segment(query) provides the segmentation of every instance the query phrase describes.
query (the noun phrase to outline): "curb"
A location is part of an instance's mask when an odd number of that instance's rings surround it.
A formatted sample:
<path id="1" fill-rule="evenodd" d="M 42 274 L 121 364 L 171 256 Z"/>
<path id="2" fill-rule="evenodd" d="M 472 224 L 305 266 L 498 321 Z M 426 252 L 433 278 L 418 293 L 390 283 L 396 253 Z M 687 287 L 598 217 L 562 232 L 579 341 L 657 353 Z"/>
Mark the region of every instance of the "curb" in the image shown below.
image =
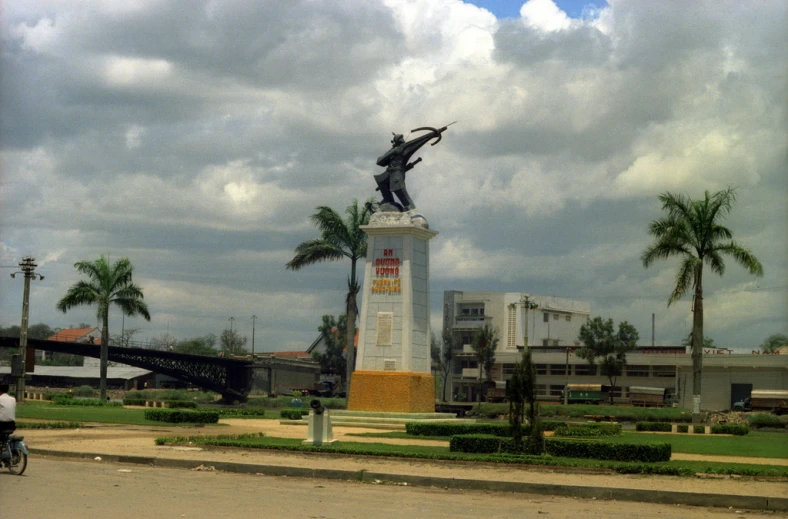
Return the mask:
<path id="1" fill-rule="evenodd" d="M 140 456 L 128 456 L 98 453 L 84 453 L 31 448 L 30 453 L 53 457 L 91 460 L 99 455 L 106 462 L 126 463 L 168 468 L 191 469 L 200 465 L 211 466 L 220 471 L 244 474 L 254 474 L 336 480 L 353 480 L 363 482 L 384 482 L 462 490 L 479 490 L 554 495 L 568 497 L 696 506 L 733 508 L 755 510 L 788 511 L 788 498 L 653 490 L 546 484 L 436 477 L 371 472 L 366 470 L 354 471 L 251 464 L 216 461 L 202 461 Z"/>

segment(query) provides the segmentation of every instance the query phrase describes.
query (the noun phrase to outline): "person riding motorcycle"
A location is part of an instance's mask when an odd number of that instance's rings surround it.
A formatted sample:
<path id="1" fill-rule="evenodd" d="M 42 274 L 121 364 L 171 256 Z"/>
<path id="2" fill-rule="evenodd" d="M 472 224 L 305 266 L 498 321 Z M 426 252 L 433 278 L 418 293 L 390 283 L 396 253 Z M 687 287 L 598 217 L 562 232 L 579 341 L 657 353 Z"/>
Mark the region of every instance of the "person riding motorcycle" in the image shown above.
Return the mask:
<path id="1" fill-rule="evenodd" d="M 4 433 L 9 434 L 13 432 L 16 428 L 15 420 L 16 416 L 16 399 L 12 396 L 8 394 L 9 389 L 9 385 L 3 382 L 0 386 L 0 434 Z"/>

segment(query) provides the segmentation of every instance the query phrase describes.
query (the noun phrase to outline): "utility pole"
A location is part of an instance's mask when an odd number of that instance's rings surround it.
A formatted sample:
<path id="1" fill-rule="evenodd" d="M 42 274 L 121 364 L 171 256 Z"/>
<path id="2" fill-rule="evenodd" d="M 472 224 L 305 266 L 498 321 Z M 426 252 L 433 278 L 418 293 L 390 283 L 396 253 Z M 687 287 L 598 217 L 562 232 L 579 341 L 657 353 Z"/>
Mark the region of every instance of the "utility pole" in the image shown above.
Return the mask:
<path id="1" fill-rule="evenodd" d="M 16 400 L 20 402 L 24 401 L 25 385 L 25 374 L 27 370 L 27 343 L 28 325 L 29 309 L 30 279 L 36 279 L 43 280 L 44 276 L 34 273 L 37 264 L 34 263 L 35 259 L 31 256 L 25 256 L 19 264 L 20 272 L 15 272 L 10 274 L 13 279 L 17 273 L 24 274 L 24 285 L 22 315 L 20 331 L 20 352 L 22 369 L 16 381 Z"/>
<path id="2" fill-rule="evenodd" d="M 228 350 L 229 348 L 228 354 L 233 354 L 230 352 L 234 352 L 234 342 L 233 327 L 234 317 L 230 317 L 229 319 L 230 325 L 230 331 L 228 339 Z"/>
<path id="3" fill-rule="evenodd" d="M 254 363 L 255 347 L 255 322 L 258 316 L 254 315 L 252 317 L 253 330 L 252 331 L 252 344 L 251 348 L 252 356 L 252 360 Z"/>

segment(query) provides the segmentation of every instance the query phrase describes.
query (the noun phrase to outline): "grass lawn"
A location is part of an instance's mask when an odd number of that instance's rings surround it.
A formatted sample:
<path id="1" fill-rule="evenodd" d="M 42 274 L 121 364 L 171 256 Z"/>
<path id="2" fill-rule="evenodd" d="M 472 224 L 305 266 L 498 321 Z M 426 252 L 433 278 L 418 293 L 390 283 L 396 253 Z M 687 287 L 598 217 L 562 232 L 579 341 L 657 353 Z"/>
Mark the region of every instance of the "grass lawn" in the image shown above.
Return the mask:
<path id="1" fill-rule="evenodd" d="M 689 476 L 699 472 L 710 473 L 788 477 L 788 468 L 780 466 L 728 463 L 685 461 L 674 461 L 658 463 L 634 463 L 612 462 L 588 459 L 576 459 L 547 456 L 487 455 L 450 452 L 448 447 L 434 446 L 394 445 L 389 444 L 340 442 L 327 446 L 316 447 L 303 445 L 300 439 L 265 437 L 201 436 L 197 437 L 157 438 L 156 444 L 185 444 L 189 442 L 199 445 L 212 445 L 229 447 L 248 448 L 377 456 L 414 458 L 434 460 L 453 460 L 475 462 L 576 467 L 587 468 L 607 468 L 624 473 L 630 472 L 643 473 L 644 469 L 653 473 L 671 473 Z"/>
<path id="2" fill-rule="evenodd" d="M 33 419 L 58 421 L 89 422 L 120 424 L 167 426 L 186 426 L 190 424 L 172 424 L 144 419 L 144 409 L 128 409 L 120 407 L 91 407 L 69 406 L 55 406 L 47 403 L 43 405 L 38 404 L 32 405 L 26 402 L 17 406 L 16 416 L 18 420 Z"/>
<path id="3" fill-rule="evenodd" d="M 671 444 L 673 452 L 691 454 L 778 458 L 788 458 L 788 433 L 752 431 L 748 435 L 742 436 L 671 434 L 654 434 L 625 432 L 620 436 L 608 436 L 600 439 L 607 441 L 643 444 L 662 442 L 667 442 Z M 450 437 L 435 436 L 431 437 L 409 435 L 404 432 L 382 432 L 380 433 L 357 433 L 351 435 L 356 436 L 444 441 L 449 441 Z"/>
<path id="4" fill-rule="evenodd" d="M 788 458 L 788 433 L 752 431 L 748 435 L 740 436 L 714 435 L 664 434 L 633 433 L 625 431 L 620 437 L 606 437 L 605 441 L 617 441 L 642 444 L 657 442 L 670 442 L 673 452 L 707 455 L 718 455 L 752 457 L 783 458 Z"/>

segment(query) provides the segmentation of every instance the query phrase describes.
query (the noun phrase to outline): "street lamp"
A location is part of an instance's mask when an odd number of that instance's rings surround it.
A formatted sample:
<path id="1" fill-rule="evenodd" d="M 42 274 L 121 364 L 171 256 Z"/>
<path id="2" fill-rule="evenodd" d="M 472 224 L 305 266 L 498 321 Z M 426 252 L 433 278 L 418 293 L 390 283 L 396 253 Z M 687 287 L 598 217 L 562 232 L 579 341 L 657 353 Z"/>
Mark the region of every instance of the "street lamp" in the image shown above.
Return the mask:
<path id="1" fill-rule="evenodd" d="M 16 387 L 16 400 L 20 402 L 24 401 L 25 379 L 26 368 L 28 324 L 29 309 L 30 279 L 36 279 L 43 280 L 44 276 L 34 273 L 36 266 L 33 256 L 25 256 L 19 264 L 20 271 L 11 273 L 11 278 L 15 278 L 15 274 L 19 273 L 24 275 L 24 286 L 23 297 L 22 318 L 20 330 L 20 353 L 22 364 L 22 371 L 17 378 Z"/>
<path id="2" fill-rule="evenodd" d="M 529 346 L 529 342 L 528 317 L 528 311 L 537 308 L 538 304 L 532 300 L 530 294 L 524 294 L 520 302 L 523 307 L 525 311 L 525 347 L 528 348 Z"/>

